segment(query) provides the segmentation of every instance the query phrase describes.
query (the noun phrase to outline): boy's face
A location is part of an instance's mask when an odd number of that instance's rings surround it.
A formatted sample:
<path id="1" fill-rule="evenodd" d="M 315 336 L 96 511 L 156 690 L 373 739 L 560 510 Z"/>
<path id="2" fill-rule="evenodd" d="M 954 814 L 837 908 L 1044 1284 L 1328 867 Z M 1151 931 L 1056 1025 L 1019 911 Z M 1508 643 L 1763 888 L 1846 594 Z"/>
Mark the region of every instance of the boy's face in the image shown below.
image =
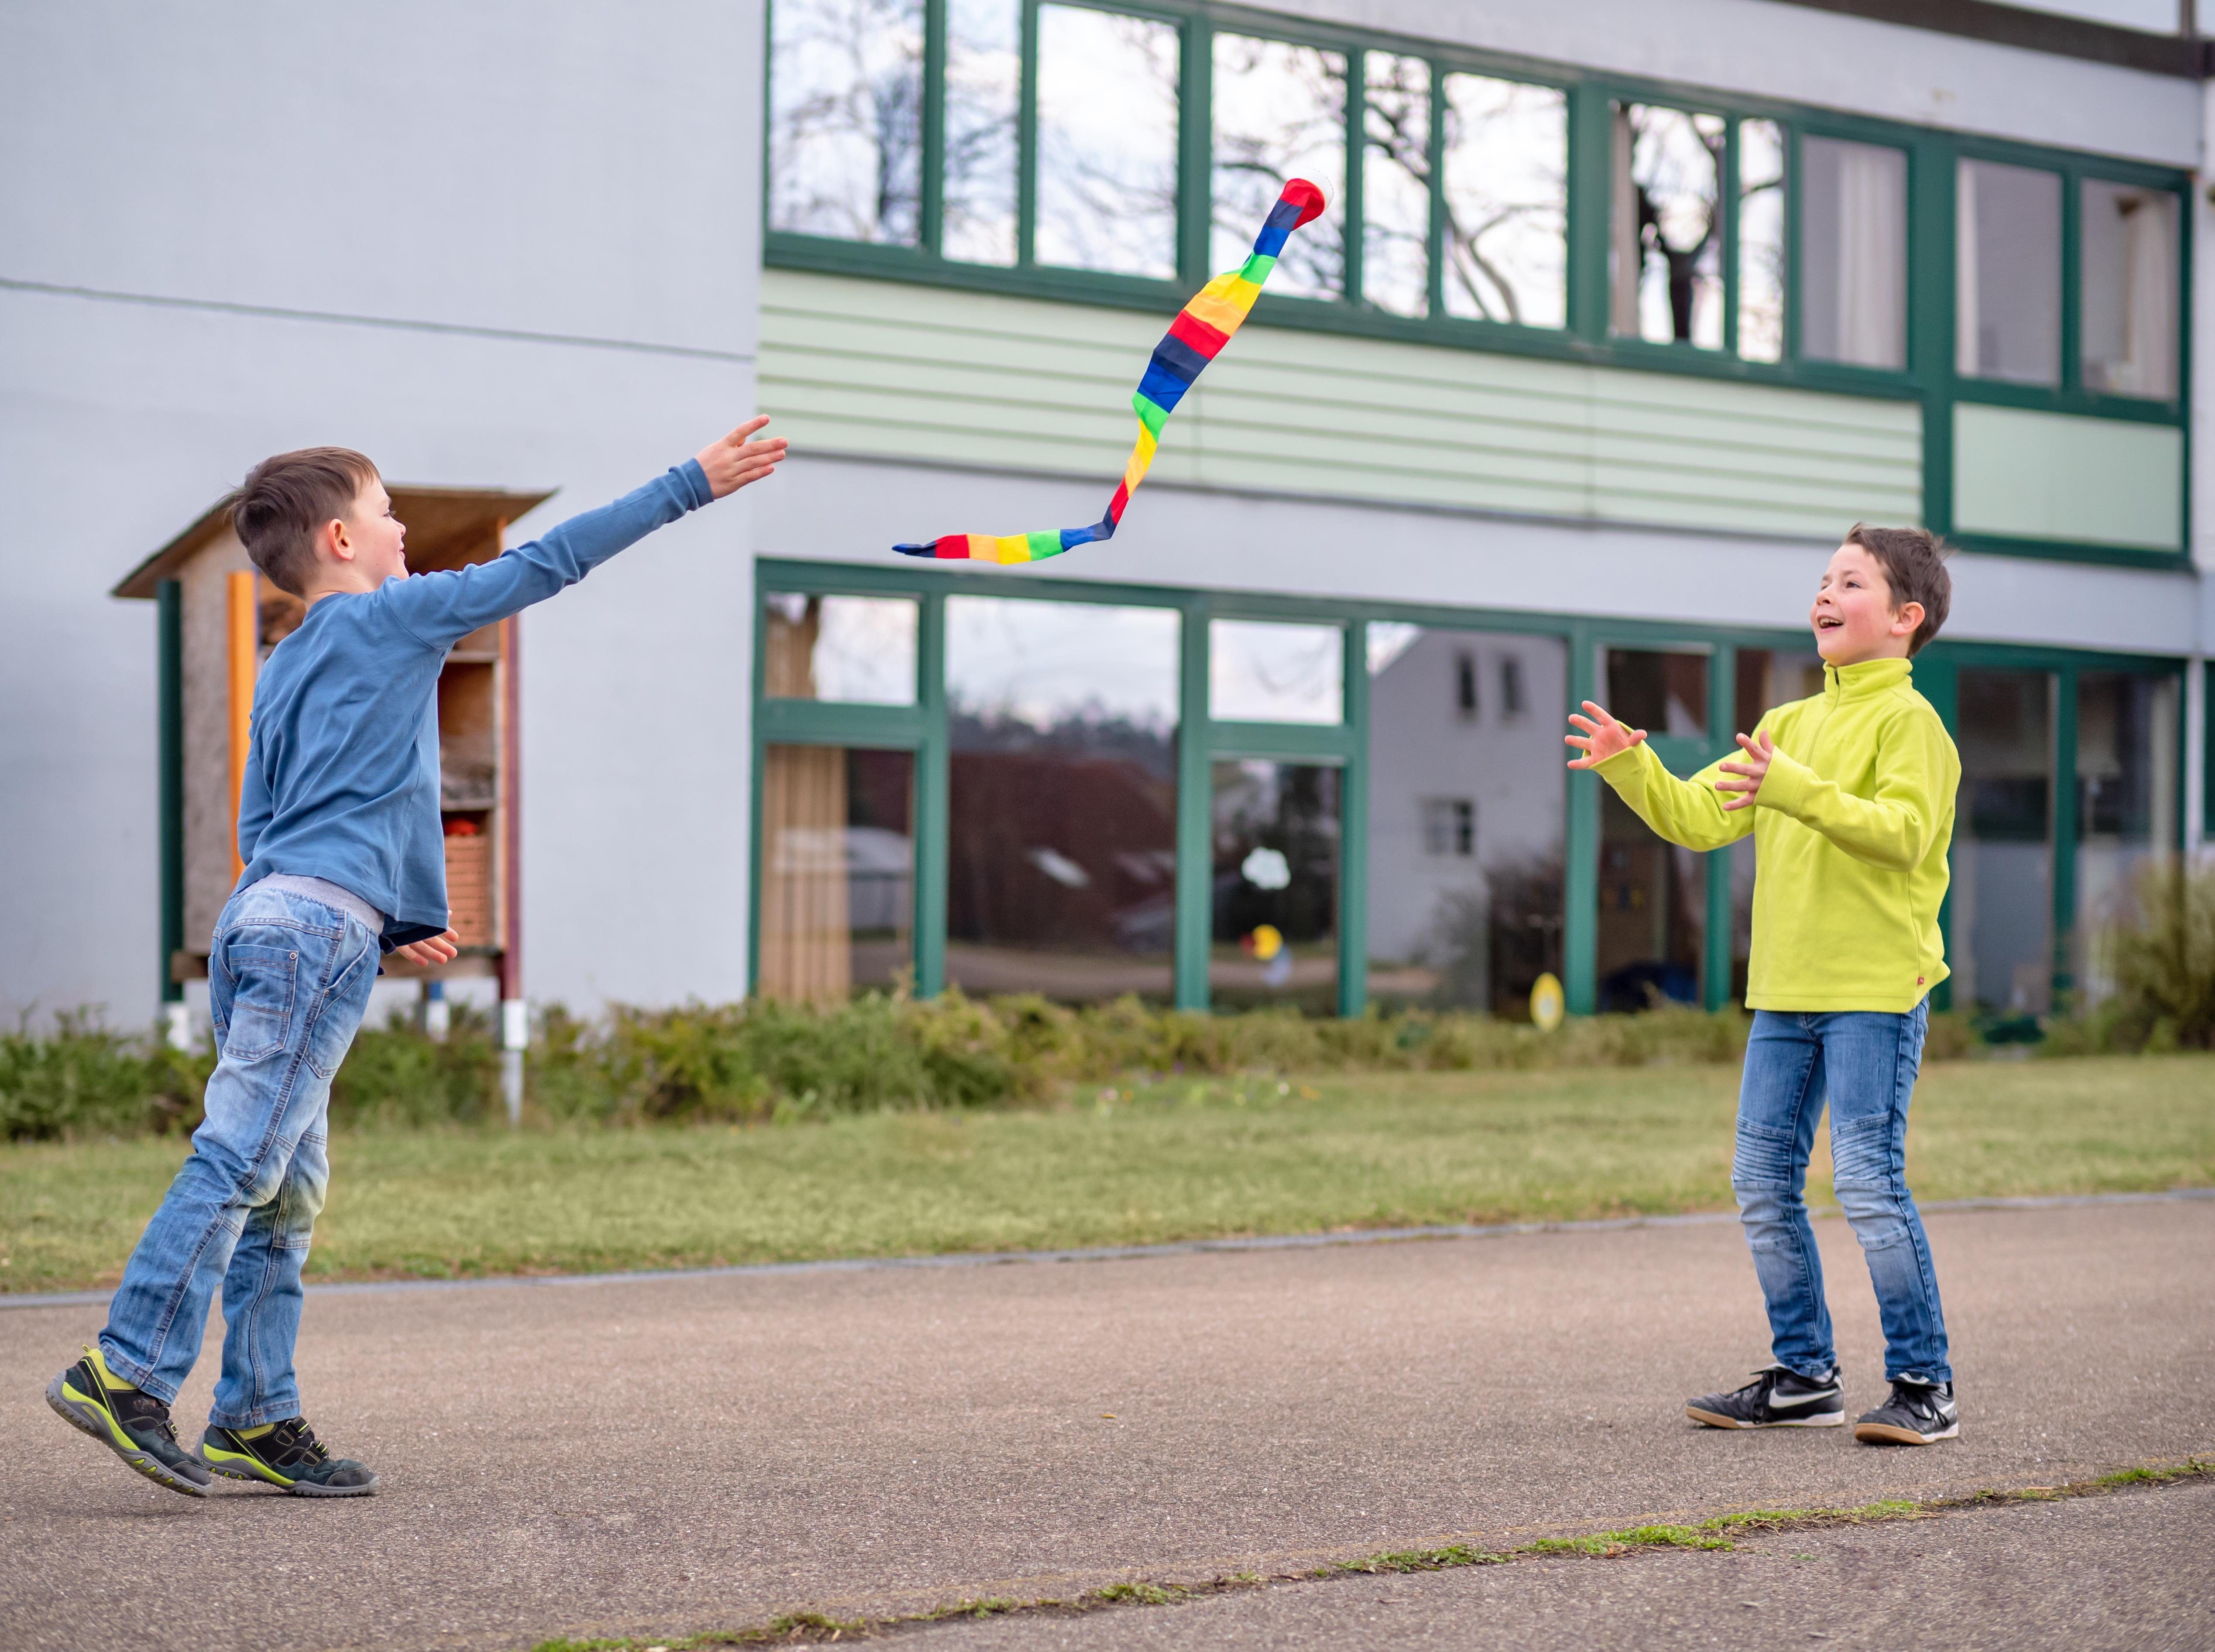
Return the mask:
<path id="1" fill-rule="evenodd" d="M 1823 575 L 1809 616 L 1819 653 L 1827 663 L 1839 667 L 1873 659 L 1907 657 L 1909 642 L 1924 616 L 1921 605 L 1911 603 L 1894 609 L 1890 586 L 1881 564 L 1863 546 L 1847 543 L 1835 551 Z"/>
<path id="2" fill-rule="evenodd" d="M 394 514 L 391 501 L 381 480 L 372 477 L 359 490 L 344 527 L 344 541 L 350 549 L 353 568 L 367 579 L 371 589 L 390 579 L 408 575 L 404 550 L 405 527 Z"/>

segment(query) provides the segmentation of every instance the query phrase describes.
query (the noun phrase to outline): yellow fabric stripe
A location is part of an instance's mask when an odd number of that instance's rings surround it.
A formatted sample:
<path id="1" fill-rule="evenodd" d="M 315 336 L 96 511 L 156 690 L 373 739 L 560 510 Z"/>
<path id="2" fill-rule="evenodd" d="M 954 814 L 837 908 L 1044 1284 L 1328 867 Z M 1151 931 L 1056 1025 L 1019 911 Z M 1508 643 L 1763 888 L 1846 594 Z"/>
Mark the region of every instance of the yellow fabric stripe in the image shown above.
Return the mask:
<path id="1" fill-rule="evenodd" d="M 1003 565 L 1022 562 L 1031 560 L 1027 534 L 1000 536 L 994 543 L 994 550 L 991 559 Z"/>
<path id="2" fill-rule="evenodd" d="M 1142 425 L 1128 461 L 1123 478 L 1124 485 L 1128 493 L 1134 493 L 1148 472 L 1158 445 L 1157 438 Z"/>

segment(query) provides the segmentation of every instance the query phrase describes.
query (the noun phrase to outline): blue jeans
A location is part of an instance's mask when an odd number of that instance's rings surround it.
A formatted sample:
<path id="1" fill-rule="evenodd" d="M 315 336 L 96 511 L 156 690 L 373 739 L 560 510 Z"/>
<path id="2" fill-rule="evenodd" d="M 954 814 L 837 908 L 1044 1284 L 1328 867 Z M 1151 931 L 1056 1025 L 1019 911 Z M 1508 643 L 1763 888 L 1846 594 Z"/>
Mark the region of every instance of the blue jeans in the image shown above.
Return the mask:
<path id="1" fill-rule="evenodd" d="M 1803 1194 L 1806 1172 L 1824 1101 L 1830 1102 L 1834 1192 L 1864 1251 L 1887 1340 L 1887 1378 L 1950 1382 L 1948 1342 L 1929 1243 L 1905 1178 L 1905 1135 L 1909 1102 L 1927 1032 L 1928 1000 L 1908 1013 L 1757 1011 L 1745 1061 L 1732 1181 L 1770 1317 L 1775 1361 L 1811 1379 L 1826 1375 L 1836 1364 L 1832 1323 L 1825 1299 L 1821 1266 Z"/>
<path id="2" fill-rule="evenodd" d="M 206 1116 L 187 1158 L 128 1262 L 99 1342 L 109 1370 L 165 1403 L 172 1403 L 199 1354 L 210 1302 L 220 1281 L 227 1330 L 211 1421 L 224 1427 L 248 1428 L 300 1414 L 292 1357 L 302 1305 L 301 1274 L 328 1181 L 327 1116 L 331 1081 L 360 1023 L 378 967 L 379 943 L 359 918 L 301 894 L 257 886 L 233 895 L 218 922 L 210 962 L 211 1006 L 220 1060 L 206 1089 Z"/>

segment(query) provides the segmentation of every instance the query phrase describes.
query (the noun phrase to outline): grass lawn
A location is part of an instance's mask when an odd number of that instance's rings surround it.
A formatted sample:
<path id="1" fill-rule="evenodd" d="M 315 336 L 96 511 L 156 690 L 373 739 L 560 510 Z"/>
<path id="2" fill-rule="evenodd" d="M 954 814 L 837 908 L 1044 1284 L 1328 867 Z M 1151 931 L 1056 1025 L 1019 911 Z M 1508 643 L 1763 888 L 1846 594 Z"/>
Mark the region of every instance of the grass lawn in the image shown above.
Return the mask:
<path id="1" fill-rule="evenodd" d="M 367 1132 L 333 1140 L 334 1185 L 309 1268 L 317 1280 L 579 1271 L 980 1250 L 1051 1248 L 1400 1224 L 1570 1219 L 1728 1208 L 1735 1069 L 1682 1067 L 1206 1082 L 1085 1090 L 1054 1111 L 959 1114 L 887 1113 L 787 1127 Z M 1923 1199 L 2215 1185 L 2215 1057 L 2177 1056 L 1936 1064 L 1920 1082 L 1910 1127 L 1910 1179 Z M 0 1146 L 0 1292 L 54 1290 L 112 1284 L 186 1149 L 181 1140 Z M 1819 1142 L 1811 1199 L 1827 1202 L 1827 1145 Z"/>

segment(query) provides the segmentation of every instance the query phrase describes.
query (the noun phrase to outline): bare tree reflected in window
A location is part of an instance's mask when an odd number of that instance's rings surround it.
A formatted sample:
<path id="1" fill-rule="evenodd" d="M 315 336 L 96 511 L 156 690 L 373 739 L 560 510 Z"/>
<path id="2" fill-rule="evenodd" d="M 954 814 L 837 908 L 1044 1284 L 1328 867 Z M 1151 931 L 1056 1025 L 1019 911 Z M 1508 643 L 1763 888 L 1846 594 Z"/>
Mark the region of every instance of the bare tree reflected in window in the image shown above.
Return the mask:
<path id="1" fill-rule="evenodd" d="M 1430 192 L 1430 70 L 1424 59 L 1371 52 L 1365 55 L 1363 298 L 1375 308 L 1401 316 L 1420 316 L 1428 313 Z"/>
<path id="2" fill-rule="evenodd" d="M 1066 6 L 1046 5 L 1038 12 L 1036 257 L 1040 263 L 1162 278 L 1176 273 L 1179 31 L 1170 23 Z"/>
<path id="3" fill-rule="evenodd" d="M 851 240 L 913 245 L 919 231 L 923 10 L 921 0 L 778 0 L 773 9 L 770 73 L 770 224 L 771 229 Z"/>
<path id="4" fill-rule="evenodd" d="M 1234 268 L 1249 254 L 1257 227 L 1291 177 L 1304 177 L 1321 187 L 1328 204 L 1323 217 L 1287 245 L 1274 273 L 1272 291 L 1298 296 L 1336 298 L 1345 290 L 1343 193 L 1347 60 L 1343 53 L 1224 33 L 1215 37 L 1213 47 L 1213 227 L 1211 267 Z"/>
<path id="5" fill-rule="evenodd" d="M 1716 205 L 1727 124 L 1723 118 L 1652 106 L 1616 105 L 1613 121 L 1614 176 L 1611 246 L 1612 269 L 1611 329 L 1660 342 L 1689 341 L 1703 347 L 1720 348 L 1722 342 L 1721 227 Z"/>
<path id="6" fill-rule="evenodd" d="M 1019 0 L 950 0 L 948 6 L 943 216 L 941 248 L 947 258 L 1008 266 L 1016 261 L 1017 131 L 1021 67 Z"/>
<path id="7" fill-rule="evenodd" d="M 1783 130 L 1772 120 L 1746 120 L 1739 122 L 1738 353 L 1748 360 L 1776 361 L 1782 357 L 1785 281 Z"/>
<path id="8" fill-rule="evenodd" d="M 1449 315 L 1543 327 L 1562 327 L 1566 319 L 1567 114 L 1565 95 L 1559 89 L 1457 73 L 1445 77 L 1444 200 L 1445 304 Z"/>

